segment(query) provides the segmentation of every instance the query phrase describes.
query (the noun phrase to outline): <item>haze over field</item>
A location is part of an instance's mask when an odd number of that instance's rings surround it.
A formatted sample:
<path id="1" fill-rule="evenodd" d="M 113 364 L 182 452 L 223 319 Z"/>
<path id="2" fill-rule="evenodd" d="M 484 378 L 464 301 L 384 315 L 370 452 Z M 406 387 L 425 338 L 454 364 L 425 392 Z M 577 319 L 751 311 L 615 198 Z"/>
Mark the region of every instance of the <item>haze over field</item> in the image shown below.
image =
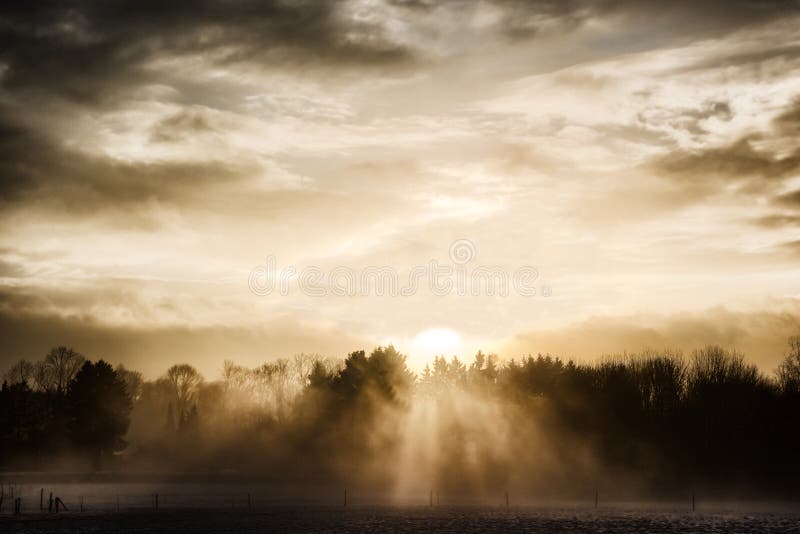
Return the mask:
<path id="1" fill-rule="evenodd" d="M 773 371 L 785 352 L 785 339 L 798 331 L 800 276 L 800 15 L 795 1 L 562 2 L 411 0 L 316 2 L 178 2 L 158 7 L 138 3 L 29 3 L 0 9 L 0 324 L 2 369 L 22 357 L 37 359 L 61 343 L 159 377 L 171 362 L 189 361 L 209 377 L 219 376 L 224 358 L 250 365 L 304 351 L 337 356 L 391 342 L 408 355 L 416 372 L 436 353 L 471 355 L 479 348 L 509 357 L 547 351 L 581 359 L 643 347 L 690 349 L 713 343 L 742 350 L 765 371 Z M 415 266 L 451 262 L 450 246 L 461 238 L 475 245 L 468 267 L 497 266 L 511 274 L 522 265 L 536 267 L 535 296 L 437 295 L 425 283 L 408 296 L 310 296 L 301 291 L 257 296 L 247 284 L 252 271 L 273 256 L 278 268 L 392 267 L 405 279 Z"/>

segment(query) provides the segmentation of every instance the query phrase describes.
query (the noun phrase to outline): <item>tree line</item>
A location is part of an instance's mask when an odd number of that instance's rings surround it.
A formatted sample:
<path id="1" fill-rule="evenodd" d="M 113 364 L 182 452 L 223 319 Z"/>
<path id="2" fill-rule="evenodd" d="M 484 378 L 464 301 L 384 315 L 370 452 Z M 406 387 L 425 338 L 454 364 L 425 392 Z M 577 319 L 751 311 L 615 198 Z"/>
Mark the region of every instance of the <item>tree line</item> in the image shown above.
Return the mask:
<path id="1" fill-rule="evenodd" d="M 417 376 L 408 369 L 405 357 L 392 346 L 353 352 L 341 361 L 304 353 L 251 368 L 225 361 L 220 380 L 208 381 L 190 364 L 175 364 L 156 380 L 144 380 L 140 373 L 99 360 L 93 363 L 68 347 L 55 347 L 39 362 L 20 361 L 6 371 L 0 395 L 0 469 L 47 469 L 60 457 L 82 458 L 92 468 L 138 469 L 168 466 L 172 469 L 258 473 L 281 481 L 332 482 L 347 480 L 387 488 L 412 475 L 443 489 L 478 491 L 501 486 L 530 491 L 579 488 L 604 480 L 636 485 L 644 491 L 668 491 L 680 487 L 746 488 L 796 496 L 800 462 L 795 450 L 800 436 L 800 338 L 793 338 L 783 362 L 772 376 L 762 372 L 739 353 L 712 345 L 685 355 L 667 350 L 608 356 L 587 364 L 542 354 L 504 361 L 479 351 L 471 363 L 439 356 Z"/>

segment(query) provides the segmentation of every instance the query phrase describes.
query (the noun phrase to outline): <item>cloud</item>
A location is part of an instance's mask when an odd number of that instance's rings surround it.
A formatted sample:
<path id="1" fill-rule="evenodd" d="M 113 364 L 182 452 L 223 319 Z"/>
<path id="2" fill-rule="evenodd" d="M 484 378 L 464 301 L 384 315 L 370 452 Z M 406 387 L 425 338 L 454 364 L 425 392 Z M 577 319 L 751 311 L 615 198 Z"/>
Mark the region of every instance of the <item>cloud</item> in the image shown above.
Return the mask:
<path id="1" fill-rule="evenodd" d="M 14 206 L 24 206 L 29 209 L 36 205 L 51 213 L 76 217 L 90 217 L 98 212 L 117 211 L 118 215 L 136 215 L 136 211 L 154 205 L 184 205 L 201 191 L 208 193 L 217 185 L 232 182 L 242 183 L 260 171 L 259 167 L 244 161 L 229 163 L 201 161 L 148 162 L 120 160 L 65 147 L 42 137 L 36 131 L 16 129 L 6 125 L 7 134 L 0 136 L 0 205 L 6 210 Z"/>
<path id="2" fill-rule="evenodd" d="M 747 217 L 748 221 L 756 226 L 773 231 L 795 227 L 800 224 L 800 189 L 796 189 L 796 178 L 800 172 L 800 144 L 797 137 L 800 132 L 800 101 L 796 97 L 771 116 L 762 130 L 744 134 L 732 143 L 721 146 L 706 146 L 692 150 L 679 150 L 657 158 L 649 164 L 656 174 L 685 193 L 683 205 L 697 204 L 716 198 L 735 199 L 740 205 L 759 206 L 760 215 Z M 781 255 L 795 257 L 798 250 L 796 242 L 781 236 L 771 250 Z"/>
<path id="3" fill-rule="evenodd" d="M 141 83 L 153 77 L 144 67 L 150 60 L 166 55 L 204 54 L 221 63 L 250 61 L 288 66 L 300 64 L 379 65 L 396 63 L 410 59 L 411 51 L 390 41 L 379 26 L 351 17 L 343 17 L 335 2 L 269 0 L 261 2 L 243 0 L 231 2 L 201 0 L 172 2 L 168 4 L 126 1 L 107 3 L 81 1 L 65 2 L 34 2 L 5 7 L 0 15 L 0 61 L 5 67 L 2 80 L 4 89 L 15 91 L 38 91 L 80 102 L 94 102 L 105 99 L 132 83 Z"/>
<path id="4" fill-rule="evenodd" d="M 793 0 L 774 0 L 759 2 L 744 0 L 680 0 L 667 3 L 654 0 L 499 0 L 492 2 L 466 2 L 462 0 L 390 0 L 390 4 L 431 14 L 437 11 L 470 10 L 476 11 L 494 9 L 497 15 L 491 19 L 502 33 L 513 40 L 528 39 L 548 30 L 567 31 L 598 18 L 623 17 L 629 22 L 641 22 L 644 17 L 651 19 L 665 19 L 672 23 L 683 23 L 673 26 L 673 34 L 714 33 L 728 29 L 761 23 L 798 12 L 800 6 Z"/>
<path id="5" fill-rule="evenodd" d="M 5 7 L 0 15 L 0 60 L 3 90 L 15 93 L 40 93 L 90 105 L 114 98 L 120 92 L 157 80 L 160 75 L 147 67 L 152 61 L 169 57 L 203 56 L 218 66 L 240 63 L 299 70 L 305 67 L 372 68 L 398 67 L 433 59 L 435 44 L 444 37 L 454 42 L 445 47 L 452 53 L 457 31 L 490 41 L 494 33 L 515 40 L 527 40 L 542 33 L 563 33 L 596 19 L 622 17 L 629 30 L 657 19 L 668 19 L 673 34 L 690 33 L 696 36 L 753 25 L 798 13 L 796 1 L 742 1 L 659 2 L 564 0 L 507 0 L 471 3 L 458 0 L 378 2 L 283 0 L 221 2 L 212 0 L 180 1 L 165 4 L 127 0 L 109 3 L 74 0 L 70 2 L 29 2 Z"/>
<path id="6" fill-rule="evenodd" d="M 436 323 L 484 337 L 505 337 L 544 315 L 556 326 L 594 314 L 646 309 L 661 301 L 669 310 L 690 309 L 795 291 L 788 262 L 797 219 L 798 120 L 796 68 L 799 64 L 796 2 L 470 1 L 457 0 L 201 2 L 28 3 L 0 9 L 0 272 L 6 291 L 0 292 L 13 347 L 69 342 L 109 351 L 116 340 L 135 361 L 137 342 L 159 357 L 189 359 L 193 350 L 212 357 L 202 340 L 223 351 L 254 354 L 260 342 L 310 351 L 327 343 L 347 351 L 329 325 L 353 323 L 376 338 L 410 336 Z M 465 236 L 480 244 L 480 262 L 536 265 L 558 295 L 547 309 L 527 302 L 442 300 L 419 295 L 407 302 L 255 300 L 246 291 L 247 270 L 273 253 L 283 265 L 412 265 L 445 255 L 451 240 Z M 317 334 L 293 334 L 311 317 L 328 321 Z M 252 323 L 266 316 L 265 335 Z"/>
<path id="7" fill-rule="evenodd" d="M 787 341 L 790 336 L 800 335 L 800 303 L 791 300 L 782 311 L 735 311 L 719 308 L 690 314 L 625 316 L 619 317 L 596 317 L 560 328 L 520 334 L 507 342 L 502 348 L 502 353 L 508 356 L 541 352 L 588 361 L 610 354 L 633 353 L 646 349 L 677 349 L 688 355 L 692 350 L 715 344 L 744 352 L 748 359 L 768 372 L 774 370 L 787 351 Z"/>
<path id="8" fill-rule="evenodd" d="M 769 150 L 757 150 L 753 144 L 762 139 L 755 136 L 743 138 L 728 146 L 673 154 L 661 159 L 656 165 L 668 173 L 677 176 L 684 176 L 692 180 L 720 180 L 725 181 L 752 178 L 780 179 L 788 176 L 800 168 L 800 148 L 785 156 Z"/>
<path id="9" fill-rule="evenodd" d="M 800 214 L 796 215 L 788 215 L 779 214 L 775 215 L 770 215 L 754 219 L 752 221 L 755 225 L 771 228 L 778 228 L 788 226 L 800 226 Z"/>
<path id="10" fill-rule="evenodd" d="M 780 244 L 780 248 L 791 253 L 795 257 L 800 257 L 800 240 L 793 240 Z"/>
<path id="11" fill-rule="evenodd" d="M 59 345 L 71 346 L 91 359 L 101 358 L 113 363 L 121 363 L 141 371 L 149 378 L 156 378 L 175 362 L 188 362 L 195 366 L 208 378 L 214 379 L 220 375 L 224 360 L 230 359 L 244 365 L 253 366 L 279 358 L 303 352 L 339 358 L 352 351 L 371 348 L 371 343 L 354 335 L 317 325 L 277 318 L 272 319 L 257 328 L 228 326 L 208 327 L 173 326 L 155 327 L 138 327 L 106 325 L 89 318 L 66 318 L 56 315 L 0 310 L 0 335 L 6 340 L 0 359 L 0 373 L 21 358 L 40 360 L 51 347 Z"/>
<path id="12" fill-rule="evenodd" d="M 791 191 L 791 192 L 778 195 L 775 200 L 779 204 L 781 204 L 786 206 L 800 208 L 800 190 Z"/>
<path id="13" fill-rule="evenodd" d="M 788 214 L 788 220 L 782 210 L 788 207 L 800 206 L 800 192 L 781 192 L 800 170 L 800 145 L 797 141 L 798 121 L 798 103 L 796 99 L 774 116 L 763 131 L 746 133 L 731 143 L 720 146 L 708 145 L 693 150 L 678 150 L 656 158 L 646 165 L 660 176 L 688 191 L 692 191 L 691 201 L 698 202 L 716 195 L 727 194 L 739 195 L 748 200 L 761 197 L 769 199 L 776 213 L 758 218 L 756 222 L 763 226 L 773 226 L 781 222 L 789 222 L 794 214 Z M 731 114 L 729 107 L 725 113 Z"/>
<path id="14" fill-rule="evenodd" d="M 179 142 L 185 140 L 189 137 L 217 131 L 212 122 L 207 115 L 202 109 L 183 109 L 157 122 L 152 128 L 152 134 L 151 139 L 155 142 Z"/>

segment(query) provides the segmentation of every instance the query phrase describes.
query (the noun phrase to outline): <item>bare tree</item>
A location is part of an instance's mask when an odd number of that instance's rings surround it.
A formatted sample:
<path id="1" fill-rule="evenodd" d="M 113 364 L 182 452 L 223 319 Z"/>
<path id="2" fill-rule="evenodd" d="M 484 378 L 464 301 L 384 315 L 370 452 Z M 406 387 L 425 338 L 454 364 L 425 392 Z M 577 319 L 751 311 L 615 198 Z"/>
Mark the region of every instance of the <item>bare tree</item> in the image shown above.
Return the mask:
<path id="1" fill-rule="evenodd" d="M 309 381 L 309 377 L 313 369 L 316 362 L 322 359 L 318 354 L 299 353 L 294 355 L 291 366 L 292 370 L 292 378 L 294 383 L 294 387 L 297 393 L 307 386 Z"/>
<path id="2" fill-rule="evenodd" d="M 785 393 L 800 393 L 800 336 L 794 336 L 789 339 L 789 352 L 779 366 L 777 372 L 778 380 L 781 390 Z"/>
<path id="3" fill-rule="evenodd" d="M 4 378 L 9 384 L 23 383 L 27 383 L 30 385 L 34 370 L 34 365 L 30 362 L 24 359 L 22 359 L 15 364 L 5 373 Z"/>
<path id="4" fill-rule="evenodd" d="M 225 360 L 223 364 L 223 380 L 226 390 L 240 389 L 245 387 L 249 370 L 243 366 L 235 364 L 232 360 Z"/>
<path id="5" fill-rule="evenodd" d="M 176 364 L 169 368 L 165 377 L 172 387 L 177 401 L 178 412 L 182 414 L 196 398 L 199 387 L 203 381 L 203 377 L 195 368 L 188 364 Z"/>
<path id="6" fill-rule="evenodd" d="M 32 379 L 34 388 L 40 391 L 49 391 L 53 389 L 53 382 L 51 369 L 46 364 L 44 361 L 38 361 L 34 363 L 32 375 Z"/>
<path id="7" fill-rule="evenodd" d="M 51 382 L 50 387 L 59 393 L 65 393 L 69 383 L 79 371 L 85 360 L 85 358 L 79 353 L 70 348 L 64 346 L 60 346 L 50 350 L 46 356 L 44 362 L 49 371 Z"/>

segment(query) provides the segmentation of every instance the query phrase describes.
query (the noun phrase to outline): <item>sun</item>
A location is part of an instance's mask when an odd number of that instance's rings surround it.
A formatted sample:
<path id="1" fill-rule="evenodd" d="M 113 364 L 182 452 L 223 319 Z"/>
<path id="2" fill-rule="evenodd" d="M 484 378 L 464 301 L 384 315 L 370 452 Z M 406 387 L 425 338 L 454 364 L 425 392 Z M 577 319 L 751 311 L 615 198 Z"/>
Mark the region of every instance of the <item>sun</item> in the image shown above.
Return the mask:
<path id="1" fill-rule="evenodd" d="M 432 361 L 433 357 L 439 355 L 450 356 L 460 354 L 462 347 L 462 338 L 456 331 L 446 328 L 432 328 L 420 332 L 412 339 L 410 354 L 415 363 L 422 366 Z"/>

